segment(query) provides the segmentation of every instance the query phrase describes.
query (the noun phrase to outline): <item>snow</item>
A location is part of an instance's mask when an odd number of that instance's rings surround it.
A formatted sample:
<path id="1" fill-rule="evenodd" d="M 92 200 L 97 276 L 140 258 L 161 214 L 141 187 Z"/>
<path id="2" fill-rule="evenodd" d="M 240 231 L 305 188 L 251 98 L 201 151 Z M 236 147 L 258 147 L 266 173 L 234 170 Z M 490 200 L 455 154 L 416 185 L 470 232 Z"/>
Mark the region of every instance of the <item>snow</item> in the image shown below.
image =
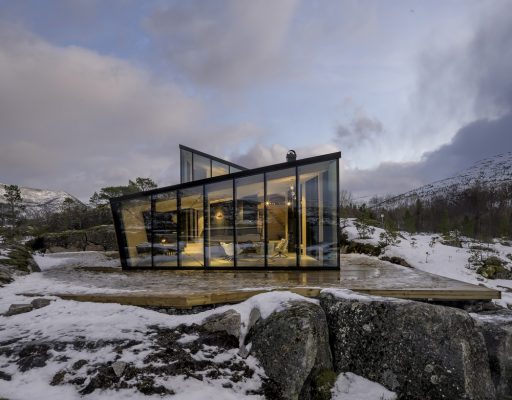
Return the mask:
<path id="1" fill-rule="evenodd" d="M 395 400 L 397 397 L 395 393 L 388 390 L 383 386 L 367 379 L 350 372 L 346 372 L 339 375 L 335 383 L 334 387 L 331 391 L 332 395 L 332 400 Z"/>
<path id="2" fill-rule="evenodd" d="M 0 316 L 0 326 L 1 340 L 19 339 L 25 342 L 45 340 L 51 341 L 70 342 L 81 337 L 89 341 L 130 339 L 142 341 L 141 345 L 123 350 L 120 360 L 140 365 L 149 351 L 146 347 L 148 326 L 156 325 L 168 328 L 172 328 L 182 324 L 200 324 L 209 316 L 233 309 L 241 315 L 242 327 L 242 340 L 247 333 L 249 318 L 252 309 L 257 308 L 263 318 L 284 309 L 296 300 L 318 302 L 289 292 L 270 292 L 257 295 L 242 303 L 232 306 L 228 305 L 196 314 L 173 316 L 137 307 L 113 304 L 67 301 L 56 298 L 48 306 L 26 313 L 8 317 Z M 81 398 L 75 388 L 65 385 L 49 386 L 51 379 L 63 367 L 58 363 L 50 362 L 44 367 L 21 373 L 17 368 L 5 355 L 0 355 L 0 363 L 3 371 L 12 375 L 12 381 L 0 380 L 0 394 L 10 399 L 38 398 L 43 400 L 56 398 L 77 399 Z M 250 356 L 245 360 L 257 373 L 250 379 L 235 383 L 231 389 L 222 387 L 223 380 L 198 380 L 181 377 L 171 377 L 159 383 L 177 392 L 173 399 L 221 398 L 226 399 L 258 399 L 262 396 L 245 395 L 247 390 L 254 390 L 261 386 L 261 377 L 264 373 L 254 357 Z M 16 292 L 28 284 L 35 287 L 48 284 L 41 274 L 37 273 L 18 278 L 15 282 L 0 289 L 0 293 L 3 309 L 13 302 L 30 302 L 30 297 L 16 296 Z M 91 363 L 114 361 L 117 354 L 112 347 L 106 346 L 95 352 L 85 349 L 81 351 L 67 349 L 58 355 L 69 356 L 68 365 L 86 357 Z M 136 391 L 118 391 L 94 392 L 86 397 L 89 399 L 141 399 L 146 397 Z M 222 362 L 236 355 L 237 349 L 215 355 L 214 361 Z M 202 350 L 195 355 L 200 359 L 217 349 L 211 346 L 203 346 Z M 180 342 L 194 341 L 194 335 L 182 335 Z"/>
<path id="3" fill-rule="evenodd" d="M 383 255 L 401 257 L 407 261 L 413 268 L 433 274 L 477 285 L 482 285 L 502 292 L 502 299 L 494 301 L 505 308 L 509 303 L 512 307 L 512 280 L 492 279 L 487 279 L 476 273 L 476 271 L 468 268 L 468 259 L 471 255 L 471 246 L 483 244 L 464 237 L 462 238 L 463 248 L 455 247 L 441 244 L 441 234 L 410 234 L 406 232 L 400 232 L 399 243 L 387 246 Z M 377 245 L 379 241 L 379 236 L 384 230 L 375 226 L 375 231 L 369 239 L 359 239 L 357 231 L 354 225 L 354 219 L 348 221 L 349 226 L 345 230 L 350 240 Z M 485 244 L 489 249 L 486 255 L 496 255 L 505 262 L 509 262 L 507 255 L 512 253 L 511 247 L 495 241 L 490 244 Z M 510 293 L 505 289 L 511 288 Z"/>
<path id="4" fill-rule="evenodd" d="M 355 292 L 349 289 L 344 289 L 328 288 L 321 291 L 322 294 L 330 294 L 337 298 L 349 300 L 353 300 L 366 303 L 374 301 L 399 302 L 408 302 L 405 300 L 389 297 L 376 296 L 360 293 Z"/>
<path id="5" fill-rule="evenodd" d="M 86 267 L 90 266 L 99 267 L 120 267 L 120 263 L 118 258 L 108 258 L 105 252 L 91 251 L 82 251 L 78 252 L 65 252 L 50 254 L 35 254 L 34 259 L 43 272 L 44 271 L 61 266 L 71 266 Z"/>

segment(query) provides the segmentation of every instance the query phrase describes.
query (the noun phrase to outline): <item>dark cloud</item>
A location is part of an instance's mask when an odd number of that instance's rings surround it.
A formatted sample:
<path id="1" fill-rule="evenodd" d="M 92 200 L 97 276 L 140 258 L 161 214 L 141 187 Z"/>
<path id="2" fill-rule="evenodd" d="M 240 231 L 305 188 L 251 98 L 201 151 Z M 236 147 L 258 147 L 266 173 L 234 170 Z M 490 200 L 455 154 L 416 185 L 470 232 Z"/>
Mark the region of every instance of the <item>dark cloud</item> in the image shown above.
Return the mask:
<path id="1" fill-rule="evenodd" d="M 358 170 L 344 169 L 341 175 L 341 182 L 343 187 L 355 193 L 357 197 L 374 195 L 399 194 L 428 183 L 453 176 L 480 160 L 510 151 L 512 147 L 512 112 L 494 120 L 483 119 L 471 123 L 459 130 L 451 142 L 432 152 L 426 153 L 420 162 L 404 163 L 384 163 L 371 170 Z"/>
<path id="2" fill-rule="evenodd" d="M 462 45 L 441 50 L 430 50 L 421 57 L 418 85 L 413 104 L 415 108 L 414 118 L 409 121 L 412 129 L 416 129 L 415 123 L 424 125 L 416 131 L 423 133 L 415 138 L 422 142 L 434 141 L 442 129 L 442 124 L 451 119 L 465 121 L 472 115 L 472 121 L 457 129 L 450 142 L 433 151 L 424 154 L 421 161 L 412 163 L 385 163 L 372 170 L 345 170 L 341 183 L 361 197 L 373 194 L 397 194 L 436 180 L 451 177 L 481 159 L 510 151 L 512 147 L 512 33 L 512 8 L 507 5 L 482 18 L 481 23 L 470 41 Z M 368 135 L 358 135 L 355 128 L 337 130 L 337 137 L 341 139 L 348 137 L 354 140 Z"/>
<path id="3" fill-rule="evenodd" d="M 367 142 L 375 139 L 376 137 L 384 132 L 383 126 L 380 120 L 374 117 L 368 117 L 362 110 L 358 110 L 351 118 L 349 122 L 345 124 L 339 124 L 336 130 L 336 134 L 335 139 L 340 143 L 343 148 L 350 149 L 360 146 L 363 142 Z"/>

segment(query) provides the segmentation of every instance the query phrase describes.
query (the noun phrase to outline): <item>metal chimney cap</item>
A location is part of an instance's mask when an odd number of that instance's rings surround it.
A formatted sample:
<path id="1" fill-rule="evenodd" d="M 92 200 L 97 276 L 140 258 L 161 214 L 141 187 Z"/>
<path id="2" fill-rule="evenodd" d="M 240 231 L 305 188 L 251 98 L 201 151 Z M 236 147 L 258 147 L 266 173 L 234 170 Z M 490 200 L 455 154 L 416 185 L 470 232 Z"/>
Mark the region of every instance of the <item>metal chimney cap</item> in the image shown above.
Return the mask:
<path id="1" fill-rule="evenodd" d="M 287 162 L 291 162 L 296 160 L 297 156 L 295 151 L 293 150 L 289 150 L 286 156 L 286 158 Z"/>

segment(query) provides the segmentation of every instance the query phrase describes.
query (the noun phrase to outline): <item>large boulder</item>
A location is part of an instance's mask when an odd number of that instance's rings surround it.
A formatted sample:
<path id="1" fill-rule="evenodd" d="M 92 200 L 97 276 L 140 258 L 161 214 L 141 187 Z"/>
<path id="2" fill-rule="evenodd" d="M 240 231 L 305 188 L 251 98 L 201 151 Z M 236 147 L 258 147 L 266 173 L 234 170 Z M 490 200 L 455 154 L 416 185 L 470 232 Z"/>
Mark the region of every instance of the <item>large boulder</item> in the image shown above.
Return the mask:
<path id="1" fill-rule="evenodd" d="M 325 376 L 329 377 L 332 372 L 332 360 L 329 346 L 327 324 L 324 312 L 317 304 L 306 301 L 294 301 L 289 308 L 273 313 L 265 319 L 258 320 L 251 329 L 247 338 L 246 343 L 252 354 L 259 360 L 265 371 L 273 388 L 271 397 L 278 399 L 298 399 L 321 398 L 322 393 L 329 392 L 330 387 L 325 385 Z"/>
<path id="2" fill-rule="evenodd" d="M 321 305 L 325 312 L 329 328 L 334 367 L 337 373 L 352 372 L 379 383 L 398 394 L 398 399 L 419 400 L 442 399 L 495 399 L 495 390 L 491 378 L 488 357 L 484 339 L 469 314 L 462 310 L 417 302 L 359 295 L 344 290 L 324 290 L 320 297 Z"/>
<path id="3" fill-rule="evenodd" d="M 497 398 L 501 400 L 508 400 L 512 399 L 512 311 L 508 310 L 501 310 L 499 311 L 489 311 L 477 314 L 471 314 L 475 319 L 485 339 L 489 356 L 491 375 L 496 388 Z"/>

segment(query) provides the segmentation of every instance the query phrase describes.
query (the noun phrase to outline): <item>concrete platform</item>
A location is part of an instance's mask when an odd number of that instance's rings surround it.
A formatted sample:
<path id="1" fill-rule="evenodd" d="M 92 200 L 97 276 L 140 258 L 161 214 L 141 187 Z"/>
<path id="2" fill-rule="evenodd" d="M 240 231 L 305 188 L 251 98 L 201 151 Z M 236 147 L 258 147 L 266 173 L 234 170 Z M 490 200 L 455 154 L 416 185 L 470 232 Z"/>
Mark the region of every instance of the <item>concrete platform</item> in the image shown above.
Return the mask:
<path id="1" fill-rule="evenodd" d="M 309 297 L 317 297 L 322 288 L 347 288 L 358 292 L 376 295 L 410 299 L 441 301 L 459 301 L 499 299 L 502 295 L 499 291 L 400 266 L 362 255 L 341 255 L 342 266 L 340 271 L 275 271 L 271 272 L 237 271 L 123 271 L 118 268 L 98 268 L 70 266 L 52 269 L 44 272 L 46 278 L 51 279 L 70 289 L 46 294 L 53 294 L 65 299 L 81 301 L 112 302 L 131 305 L 163 307 L 188 308 L 195 306 L 241 302 L 256 294 L 271 290 L 287 290 Z M 87 284 L 87 290 L 73 289 L 74 283 Z"/>

